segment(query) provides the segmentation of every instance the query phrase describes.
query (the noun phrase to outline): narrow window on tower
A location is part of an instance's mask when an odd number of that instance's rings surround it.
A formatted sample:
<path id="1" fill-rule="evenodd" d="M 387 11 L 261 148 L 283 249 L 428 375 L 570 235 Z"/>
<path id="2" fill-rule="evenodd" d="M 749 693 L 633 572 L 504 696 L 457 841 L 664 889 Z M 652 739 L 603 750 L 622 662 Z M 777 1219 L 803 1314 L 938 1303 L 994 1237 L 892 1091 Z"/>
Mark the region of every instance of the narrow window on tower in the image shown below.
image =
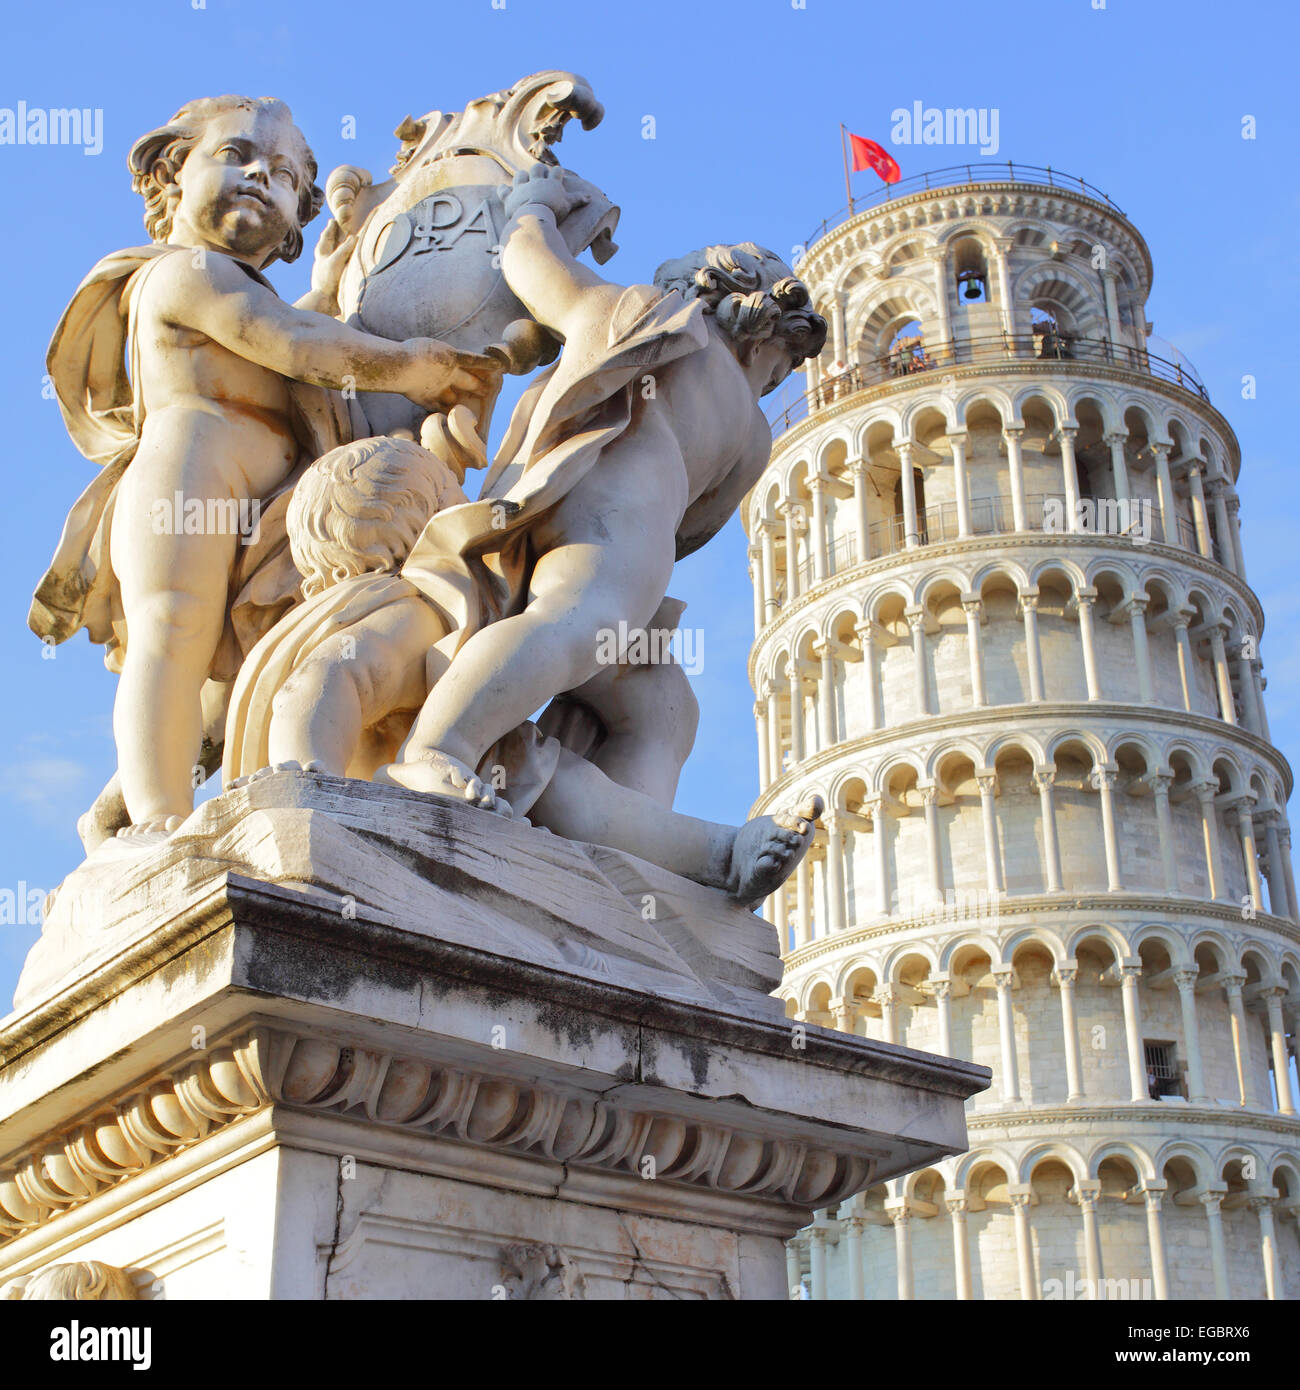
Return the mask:
<path id="1" fill-rule="evenodd" d="M 1179 1069 L 1177 1065 L 1175 1045 L 1171 1042 L 1158 1042 L 1144 1041 L 1144 1050 L 1146 1062 L 1148 1091 L 1151 1098 L 1157 1100 L 1165 1096 L 1181 1096 L 1185 1094 Z"/>

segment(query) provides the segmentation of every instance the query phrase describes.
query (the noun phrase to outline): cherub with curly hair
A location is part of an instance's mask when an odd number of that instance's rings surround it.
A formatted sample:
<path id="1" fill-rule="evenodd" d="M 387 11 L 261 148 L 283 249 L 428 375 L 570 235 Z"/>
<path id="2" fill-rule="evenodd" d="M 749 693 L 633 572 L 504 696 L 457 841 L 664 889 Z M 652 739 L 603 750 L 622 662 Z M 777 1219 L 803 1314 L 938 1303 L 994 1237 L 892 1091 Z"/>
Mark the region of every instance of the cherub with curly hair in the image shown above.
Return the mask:
<path id="1" fill-rule="evenodd" d="M 57 643 L 85 625 L 121 676 L 113 715 L 122 795 L 135 832 L 169 831 L 192 809 L 194 771 L 200 758 L 205 687 L 232 679 L 243 650 L 230 650 L 232 598 L 250 569 L 239 529 L 222 520 L 283 493 L 297 469 L 353 432 L 340 388 L 399 392 L 429 410 L 445 410 L 460 401 L 480 406 L 497 385 L 498 364 L 427 338 L 396 342 L 368 335 L 319 312 L 284 304 L 261 273 L 271 262 L 300 254 L 303 226 L 322 206 L 315 159 L 283 102 L 226 96 L 193 102 L 134 144 L 129 161 L 153 244 L 111 256 L 91 271 L 56 332 L 48 363 L 69 431 L 84 454 L 105 467 L 70 514 L 54 563 L 38 589 L 29 622 L 38 635 Z M 185 520 L 167 511 L 175 498 L 185 505 Z"/>
<path id="2" fill-rule="evenodd" d="M 406 567 L 433 599 L 458 616 L 454 658 L 427 700 L 400 758 L 385 774 L 411 789 L 458 797 L 490 744 L 548 701 L 598 677 L 602 634 L 644 630 L 663 601 L 674 561 L 703 545 L 729 518 L 769 461 L 770 429 L 757 401 L 824 344 L 826 324 L 810 307 L 806 288 L 777 256 L 751 243 L 710 247 L 660 266 L 653 286 L 624 287 L 606 281 L 571 255 L 556 227 L 581 196 L 567 188 L 563 169 L 542 167 L 519 174 L 507 195 L 502 267 L 509 285 L 537 320 L 565 343 L 560 361 L 521 400 L 479 502 L 445 511 L 431 521 Z"/>
<path id="3" fill-rule="evenodd" d="M 406 566 L 408 554 L 430 516 L 465 499 L 452 470 L 431 452 L 409 440 L 380 436 L 337 448 L 313 463 L 296 486 L 288 513 L 288 533 L 303 597 L 250 652 L 235 684 L 226 728 L 223 769 L 228 786 L 273 767 L 370 779 L 395 753 L 415 716 L 448 667 L 437 644 L 449 635 L 450 616 L 430 602 Z M 483 755 L 475 776 L 458 789 L 459 798 L 489 810 L 476 787 L 502 789 L 514 811 L 567 838 L 618 848 L 718 889 L 750 908 L 786 880 L 810 845 L 820 797 L 736 827 L 680 815 L 635 783 L 636 758 L 624 758 L 607 770 L 548 732 L 545 719 L 506 730 Z M 694 728 L 673 749 L 664 742 L 657 710 L 672 704 L 685 677 L 676 665 L 628 665 L 617 673 L 617 695 L 606 691 L 599 712 L 608 718 L 613 703 L 632 718 L 626 741 L 648 741 L 674 783 Z"/>

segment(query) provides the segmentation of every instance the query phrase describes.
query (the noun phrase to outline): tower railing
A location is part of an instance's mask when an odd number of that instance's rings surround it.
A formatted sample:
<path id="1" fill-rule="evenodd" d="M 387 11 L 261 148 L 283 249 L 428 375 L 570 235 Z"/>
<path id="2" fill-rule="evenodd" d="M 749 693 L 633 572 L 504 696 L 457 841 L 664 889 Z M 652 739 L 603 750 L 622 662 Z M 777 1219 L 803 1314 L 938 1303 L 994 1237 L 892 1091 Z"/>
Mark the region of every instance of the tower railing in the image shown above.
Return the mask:
<path id="1" fill-rule="evenodd" d="M 1002 334 L 953 340 L 937 344 L 920 343 L 891 351 L 853 366 L 805 393 L 771 421 L 774 439 L 815 411 L 861 391 L 924 373 L 969 365 L 1014 361 L 1067 362 L 1114 366 L 1148 375 L 1181 387 L 1208 404 L 1210 399 L 1203 382 L 1187 362 L 1168 360 L 1149 351 L 1103 339 L 1072 337 L 1061 334 Z"/>
<path id="2" fill-rule="evenodd" d="M 1103 203 L 1118 215 L 1124 216 L 1123 210 L 1105 193 L 1081 178 L 1054 170 L 1049 166 L 1035 166 L 1006 161 L 950 166 L 909 177 L 892 184 L 883 184 L 872 193 L 852 199 L 848 205 L 825 219 L 808 239 L 809 246 L 859 212 L 922 192 L 964 185 L 1011 182 L 1044 186 L 1085 195 Z"/>
<path id="3" fill-rule="evenodd" d="M 966 538 L 961 535 L 956 501 L 946 501 L 918 510 L 915 535 L 917 547 L 943 544 L 975 536 L 1008 536 L 1016 534 L 1013 497 L 1008 490 L 972 497 L 969 508 L 969 527 Z M 1140 537 L 1133 532 L 1110 533 L 1086 530 L 1074 533 L 1109 540 L 1128 540 L 1138 545 L 1148 540 L 1179 546 L 1197 554 L 1197 540 L 1194 525 L 1184 517 L 1175 517 L 1167 535 L 1158 512 L 1153 510 L 1151 536 Z M 898 515 L 869 526 L 867 554 L 873 560 L 909 551 L 904 517 Z M 1046 531 L 1049 512 L 1063 519 L 1068 503 L 1064 493 L 1032 492 L 1024 495 L 1025 516 L 1041 520 L 1029 530 Z M 856 535 L 840 535 L 827 550 L 826 575 L 827 579 L 853 568 L 860 561 Z M 798 575 L 801 593 L 808 590 L 815 581 L 815 560 L 808 555 L 798 563 Z M 784 577 L 778 579 L 773 600 L 778 610 L 784 607 L 787 586 Z M 1217 538 L 1211 538 L 1211 558 L 1221 565 L 1224 561 Z"/>

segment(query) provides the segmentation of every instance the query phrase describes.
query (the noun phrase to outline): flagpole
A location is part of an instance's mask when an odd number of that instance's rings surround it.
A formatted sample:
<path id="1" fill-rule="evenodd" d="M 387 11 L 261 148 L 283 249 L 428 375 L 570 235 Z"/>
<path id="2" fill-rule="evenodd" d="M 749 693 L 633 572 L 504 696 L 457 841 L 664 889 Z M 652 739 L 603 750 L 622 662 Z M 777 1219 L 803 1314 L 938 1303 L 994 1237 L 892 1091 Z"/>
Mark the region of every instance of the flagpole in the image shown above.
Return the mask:
<path id="1" fill-rule="evenodd" d="M 851 185 L 846 136 L 846 127 L 840 122 L 842 152 L 847 202 L 850 215 L 854 213 L 854 202 L 851 190 Z"/>

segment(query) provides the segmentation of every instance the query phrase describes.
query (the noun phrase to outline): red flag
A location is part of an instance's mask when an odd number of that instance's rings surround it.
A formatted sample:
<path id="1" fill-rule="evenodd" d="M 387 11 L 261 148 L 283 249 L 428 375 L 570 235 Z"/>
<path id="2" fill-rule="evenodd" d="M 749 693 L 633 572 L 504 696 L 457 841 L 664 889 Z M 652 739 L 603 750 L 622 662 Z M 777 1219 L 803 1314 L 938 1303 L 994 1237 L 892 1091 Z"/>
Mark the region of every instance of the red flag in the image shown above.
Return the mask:
<path id="1" fill-rule="evenodd" d="M 892 184 L 899 181 L 901 174 L 900 167 L 893 157 L 878 143 L 864 138 L 850 132 L 849 136 L 852 152 L 852 169 L 855 173 L 871 167 L 886 183 Z"/>

